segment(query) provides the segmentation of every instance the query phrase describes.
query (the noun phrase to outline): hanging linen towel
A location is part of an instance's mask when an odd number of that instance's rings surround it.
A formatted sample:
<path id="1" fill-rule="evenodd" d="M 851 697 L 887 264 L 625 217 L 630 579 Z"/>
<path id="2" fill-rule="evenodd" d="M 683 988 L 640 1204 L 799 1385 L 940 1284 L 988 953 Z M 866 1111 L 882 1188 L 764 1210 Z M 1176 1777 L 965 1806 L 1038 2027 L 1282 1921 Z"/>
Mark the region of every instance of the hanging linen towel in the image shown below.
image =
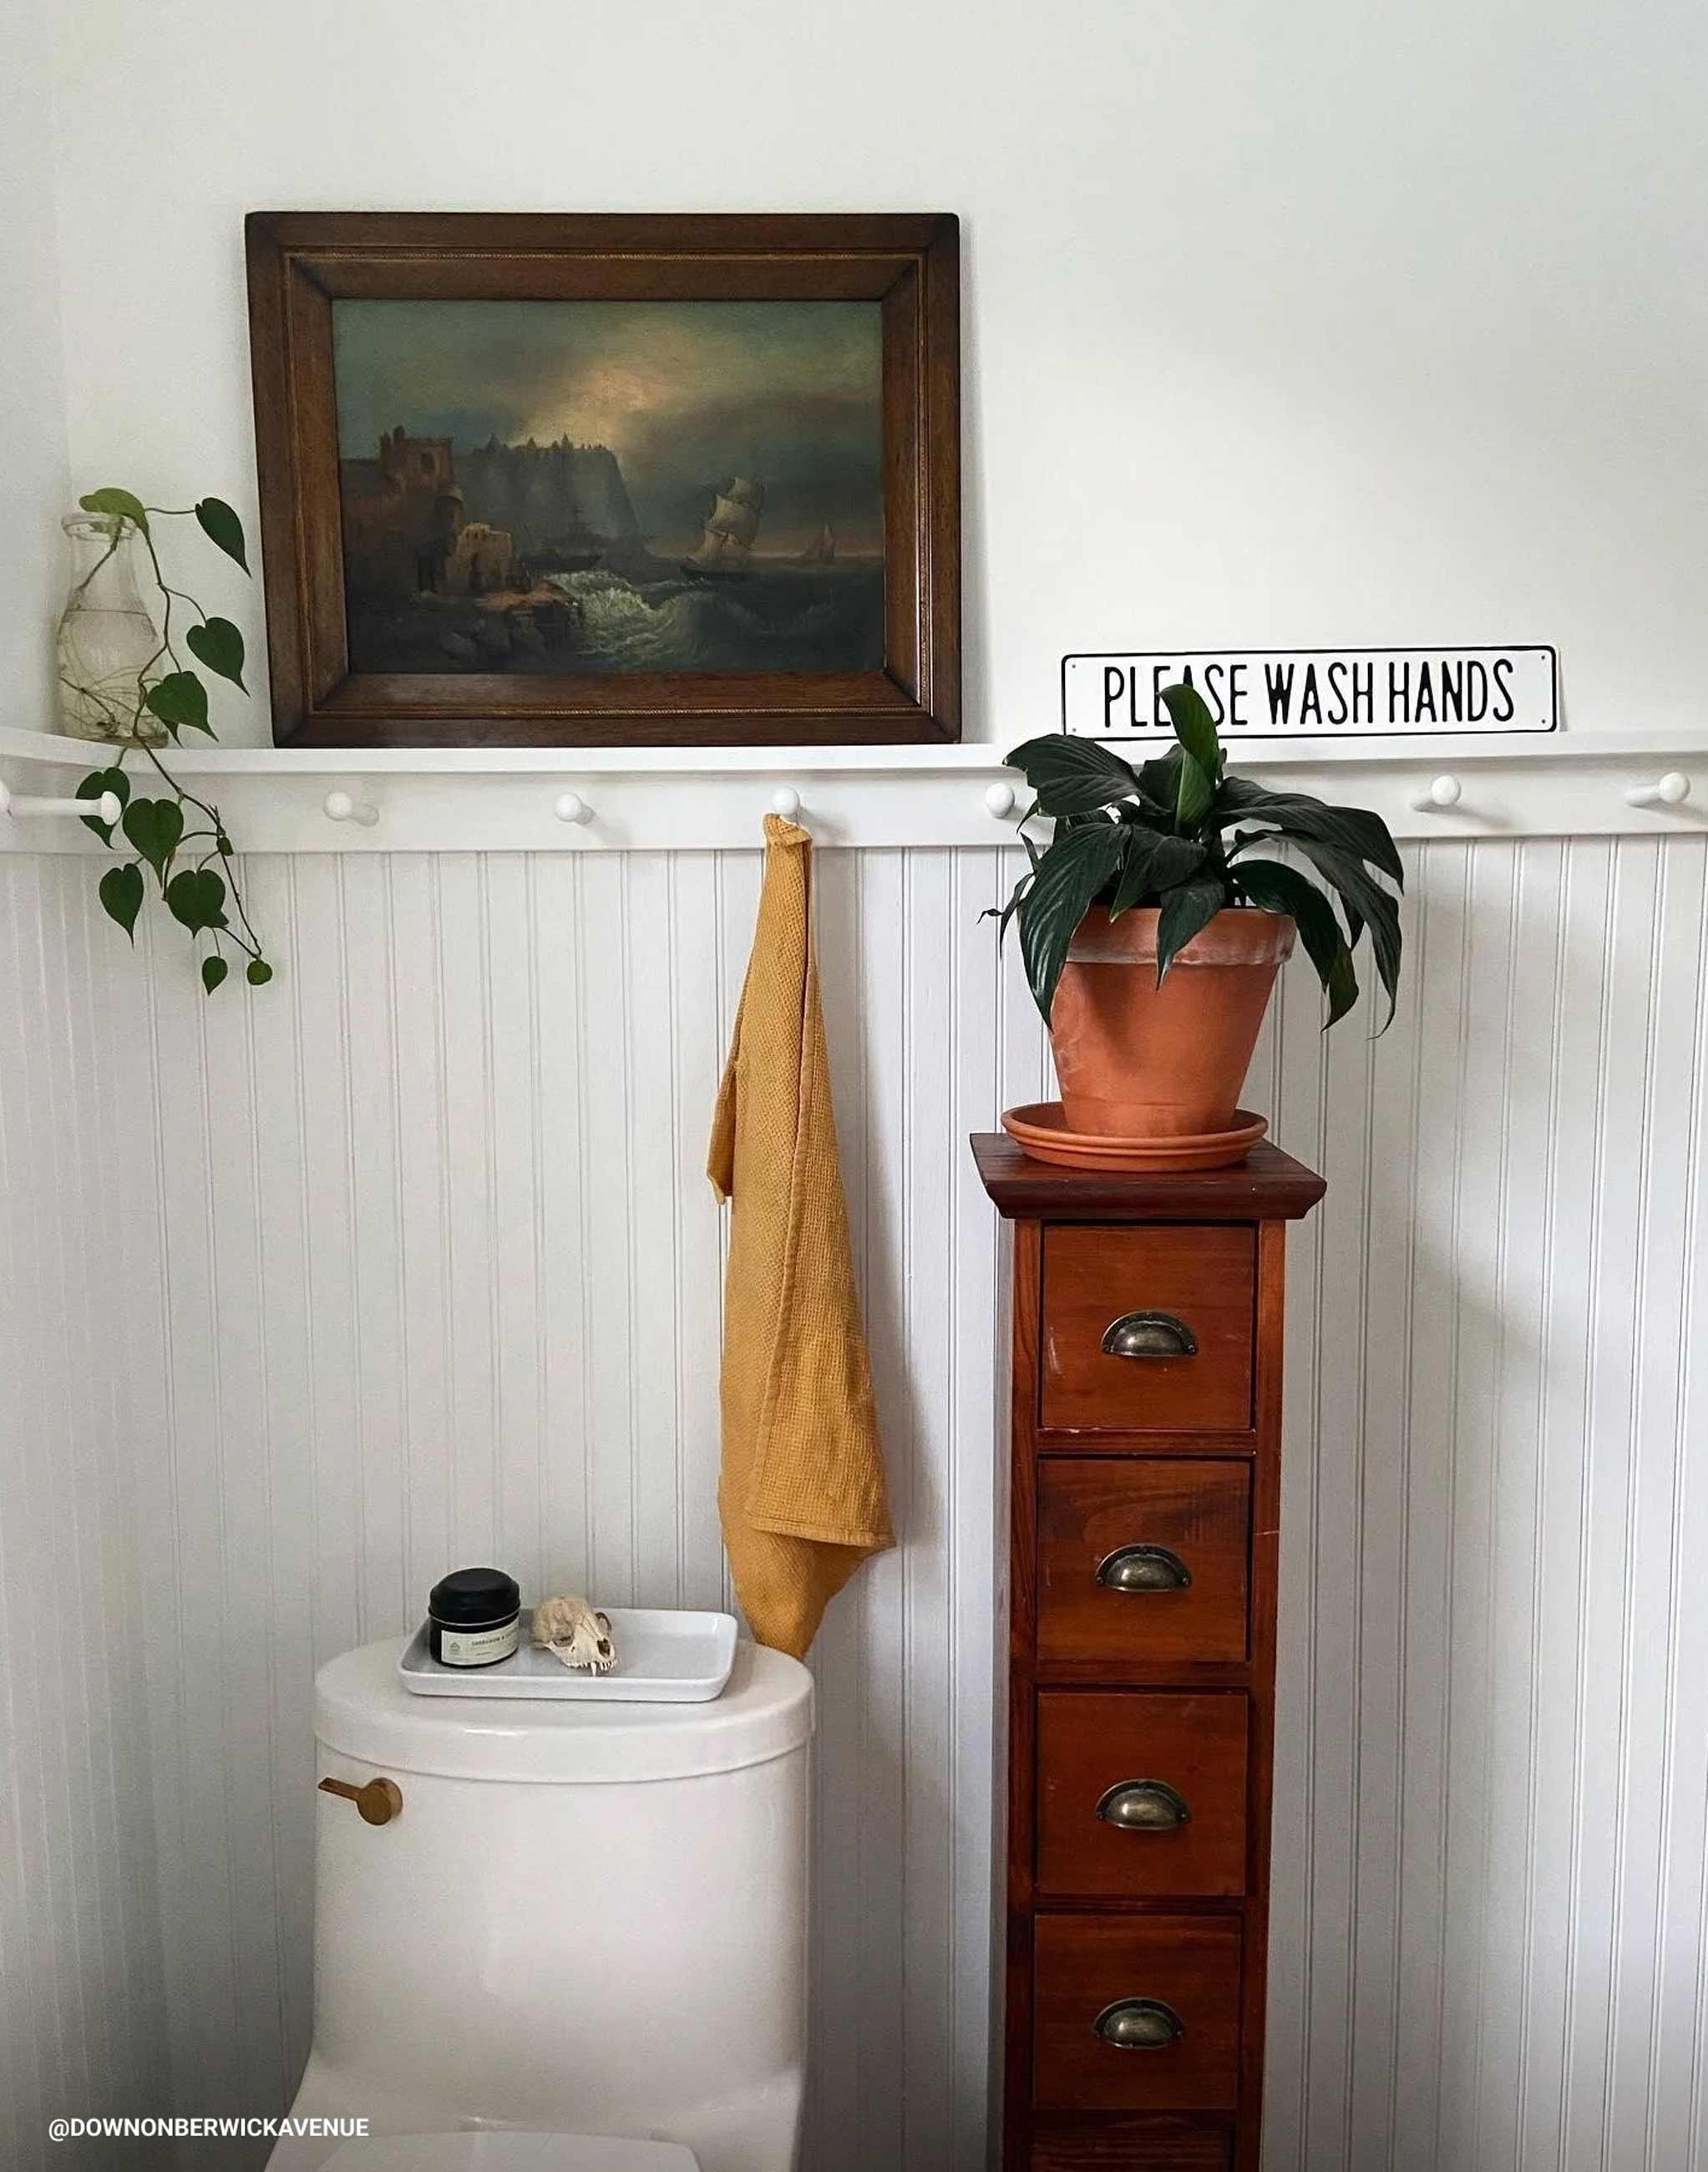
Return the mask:
<path id="1" fill-rule="evenodd" d="M 767 814 L 765 867 L 755 940 L 715 1114 L 706 1170 L 720 1201 L 732 1204 L 722 1355 L 720 1514 L 739 1597 L 758 1642 L 801 1658 L 813 1640 L 828 1603 L 868 1555 L 893 1545 L 867 1349 L 856 1288 L 837 1150 L 819 987 L 809 927 L 811 838 L 798 825 Z"/>

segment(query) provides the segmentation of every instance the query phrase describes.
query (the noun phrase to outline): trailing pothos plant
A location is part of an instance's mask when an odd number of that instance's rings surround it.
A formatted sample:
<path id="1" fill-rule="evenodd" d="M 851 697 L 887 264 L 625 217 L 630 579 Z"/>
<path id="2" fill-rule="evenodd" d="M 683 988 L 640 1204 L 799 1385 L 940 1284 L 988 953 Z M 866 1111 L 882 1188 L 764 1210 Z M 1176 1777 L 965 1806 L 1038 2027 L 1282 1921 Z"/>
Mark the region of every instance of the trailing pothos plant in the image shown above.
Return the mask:
<path id="1" fill-rule="evenodd" d="M 1403 869 L 1388 825 L 1372 811 L 1331 806 L 1308 794 L 1274 793 L 1228 771 L 1213 716 L 1195 687 L 1181 683 L 1163 691 L 1177 744 L 1136 768 L 1103 743 L 1056 732 L 1026 742 L 1006 756 L 1037 794 L 1020 825 L 1031 863 L 1000 916 L 999 937 L 1015 917 L 1030 988 L 1047 1023 L 1072 935 L 1093 905 L 1104 905 L 1112 921 L 1135 906 L 1158 909 L 1157 969 L 1159 985 L 1179 950 L 1223 908 L 1244 906 L 1292 915 L 1327 997 L 1329 1025 L 1351 1008 L 1359 993 L 1352 954 L 1367 932 L 1391 1020 L 1400 965 L 1401 938 L 1396 890 L 1403 887 Z M 1040 846 L 1024 827 L 1037 814 L 1055 819 L 1050 843 Z M 1324 887 L 1298 866 L 1270 857 L 1278 842 L 1297 852 Z"/>
<path id="2" fill-rule="evenodd" d="M 199 949 L 201 984 L 210 995 L 227 979 L 234 952 L 251 986 L 265 985 L 274 975 L 245 910 L 233 846 L 217 806 L 181 786 L 143 734 L 145 717 L 153 719 L 175 746 L 185 728 L 214 738 L 207 684 L 180 654 L 173 625 L 174 602 L 185 605 L 196 621 L 184 630 L 183 644 L 202 669 L 244 691 L 244 637 L 232 621 L 209 614 L 191 595 L 167 583 L 151 521 L 192 516 L 208 539 L 248 573 L 244 531 L 238 513 L 222 500 L 206 497 L 190 508 L 148 507 L 128 491 L 108 487 L 82 496 L 79 507 L 111 524 L 114 549 L 129 527 L 142 541 L 163 602 L 159 646 L 137 674 L 128 729 L 121 718 L 117 761 L 81 779 L 76 796 L 94 800 L 111 791 L 123 809 L 115 826 L 92 814 L 83 821 L 110 849 L 130 852 L 99 879 L 99 896 L 105 911 L 132 939 L 151 874 L 160 900 Z M 138 796 L 125 764 L 132 753 L 146 760 L 166 793 Z"/>

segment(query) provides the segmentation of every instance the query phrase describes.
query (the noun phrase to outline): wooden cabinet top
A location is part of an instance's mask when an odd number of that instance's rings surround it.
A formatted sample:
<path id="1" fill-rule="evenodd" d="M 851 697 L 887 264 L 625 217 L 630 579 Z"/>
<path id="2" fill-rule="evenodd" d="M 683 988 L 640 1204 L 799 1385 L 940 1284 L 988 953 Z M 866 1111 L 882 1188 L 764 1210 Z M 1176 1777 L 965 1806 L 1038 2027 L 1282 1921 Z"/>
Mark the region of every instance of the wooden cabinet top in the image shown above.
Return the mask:
<path id="1" fill-rule="evenodd" d="M 1145 1173 L 1095 1172 L 1055 1167 L 1028 1158 L 1006 1133 L 975 1133 L 970 1141 L 980 1177 L 992 1201 L 1004 1217 L 1050 1221 L 1255 1221 L 1299 1219 L 1313 1207 L 1327 1188 L 1322 1177 L 1267 1141 L 1259 1142 L 1244 1162 L 1222 1169 L 1194 1172 Z"/>

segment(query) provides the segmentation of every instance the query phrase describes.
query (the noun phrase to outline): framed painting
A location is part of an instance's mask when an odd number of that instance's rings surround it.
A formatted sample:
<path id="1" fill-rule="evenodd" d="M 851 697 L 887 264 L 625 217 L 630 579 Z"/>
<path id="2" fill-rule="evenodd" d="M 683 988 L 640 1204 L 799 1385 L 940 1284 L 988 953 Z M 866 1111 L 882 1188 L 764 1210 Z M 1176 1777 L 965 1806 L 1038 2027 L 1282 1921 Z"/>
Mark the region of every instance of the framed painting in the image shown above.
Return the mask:
<path id="1" fill-rule="evenodd" d="M 275 739 L 306 745 L 887 743 L 959 736 L 959 226 L 952 215 L 695 216 L 255 212 L 246 222 L 251 343 Z"/>

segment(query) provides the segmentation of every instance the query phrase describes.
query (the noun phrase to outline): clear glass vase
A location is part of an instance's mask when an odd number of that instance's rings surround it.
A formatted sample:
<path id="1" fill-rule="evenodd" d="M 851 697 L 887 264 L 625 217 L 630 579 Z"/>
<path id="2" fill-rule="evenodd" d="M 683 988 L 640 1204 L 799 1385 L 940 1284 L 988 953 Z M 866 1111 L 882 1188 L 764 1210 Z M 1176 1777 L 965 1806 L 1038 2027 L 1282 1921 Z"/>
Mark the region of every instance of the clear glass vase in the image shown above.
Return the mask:
<path id="1" fill-rule="evenodd" d="M 99 741 L 158 745 L 168 737 L 164 726 L 141 705 L 142 688 L 161 655 L 160 635 L 139 593 L 137 577 L 137 532 L 133 524 L 121 518 L 79 513 L 62 522 L 73 554 L 70 589 L 56 633 L 61 728 L 73 736 Z"/>

